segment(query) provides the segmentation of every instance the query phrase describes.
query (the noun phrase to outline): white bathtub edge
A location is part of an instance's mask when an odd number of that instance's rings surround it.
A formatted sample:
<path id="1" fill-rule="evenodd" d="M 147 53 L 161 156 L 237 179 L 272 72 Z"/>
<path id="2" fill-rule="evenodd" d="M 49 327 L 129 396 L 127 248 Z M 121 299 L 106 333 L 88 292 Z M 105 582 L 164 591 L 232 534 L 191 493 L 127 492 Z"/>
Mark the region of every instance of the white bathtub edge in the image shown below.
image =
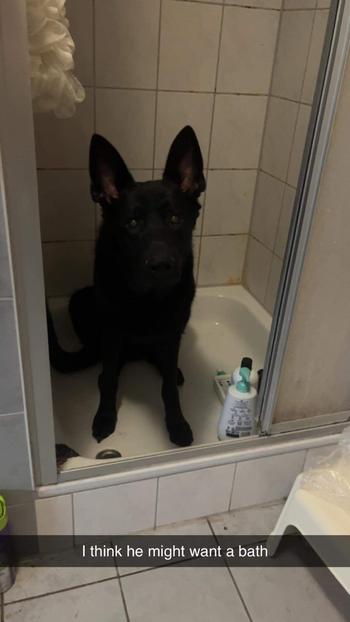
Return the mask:
<path id="1" fill-rule="evenodd" d="M 229 451 L 210 455 L 168 462 L 167 463 L 126 470 L 121 472 L 64 482 L 56 484 L 38 487 L 36 491 L 38 498 L 54 497 L 78 492 L 149 479 L 222 465 L 287 453 L 302 451 L 334 444 L 338 442 L 340 435 L 328 433 L 323 436 L 287 440 L 288 435 L 284 433 L 285 440 L 269 444 L 264 437 L 261 438 L 262 446 Z"/>

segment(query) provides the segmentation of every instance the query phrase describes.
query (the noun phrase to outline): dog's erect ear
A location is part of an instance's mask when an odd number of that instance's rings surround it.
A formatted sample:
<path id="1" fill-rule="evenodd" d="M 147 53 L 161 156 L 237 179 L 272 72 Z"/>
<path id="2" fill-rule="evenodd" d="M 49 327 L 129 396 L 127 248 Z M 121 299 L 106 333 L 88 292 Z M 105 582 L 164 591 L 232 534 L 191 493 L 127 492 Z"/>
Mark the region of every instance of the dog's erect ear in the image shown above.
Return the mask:
<path id="1" fill-rule="evenodd" d="M 168 179 L 179 185 L 182 191 L 187 193 L 196 198 L 205 190 L 206 184 L 203 172 L 203 160 L 200 147 L 195 133 L 191 126 L 186 126 L 178 134 L 171 145 L 163 175 L 164 180 Z"/>
<path id="2" fill-rule="evenodd" d="M 134 180 L 125 163 L 117 151 L 108 141 L 98 134 L 93 134 L 90 145 L 89 164 L 91 184 L 91 194 L 94 201 L 102 205 L 109 204 L 114 200 L 118 199 L 120 194 L 126 186 L 132 184 Z"/>

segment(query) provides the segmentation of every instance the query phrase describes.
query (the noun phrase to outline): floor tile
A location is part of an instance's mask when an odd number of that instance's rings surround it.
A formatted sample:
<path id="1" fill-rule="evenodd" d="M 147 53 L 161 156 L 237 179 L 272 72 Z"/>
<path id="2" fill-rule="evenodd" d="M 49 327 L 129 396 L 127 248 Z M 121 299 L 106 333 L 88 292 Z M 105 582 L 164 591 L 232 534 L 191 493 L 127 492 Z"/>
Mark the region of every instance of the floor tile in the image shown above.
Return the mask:
<path id="1" fill-rule="evenodd" d="M 127 622 L 118 580 L 114 580 L 66 591 L 60 593 L 9 605 L 5 607 L 5 622 L 48 622 L 61 622 L 65 620 L 69 622 L 95 622 L 99 620 L 106 622 Z"/>
<path id="2" fill-rule="evenodd" d="M 191 520 L 183 521 L 162 526 L 152 530 L 148 530 L 140 532 L 136 535 L 165 536 L 209 536 L 213 534 L 208 523 L 207 519 L 195 519 Z M 121 576 L 150 569 L 150 567 L 128 566 L 119 566 L 118 571 Z M 158 565 L 166 565 L 167 561 L 163 560 Z"/>
<path id="3" fill-rule="evenodd" d="M 249 612 L 254 622 L 305 622 L 344 622 L 349 620 L 350 598 L 325 567 L 307 568 L 301 566 L 295 567 L 255 568 L 232 567 L 231 571 Z M 293 554 L 302 565 L 302 554 L 306 549 L 306 543 Z"/>
<path id="4" fill-rule="evenodd" d="M 52 567 L 25 567 L 19 568 L 14 586 L 5 594 L 5 602 L 6 604 L 72 588 L 114 577 L 117 575 L 115 567 L 74 567 L 70 568 L 50 566 Z M 58 563 L 55 559 L 59 560 L 59 555 L 51 555 L 52 564 Z"/>
<path id="5" fill-rule="evenodd" d="M 215 534 L 220 536 L 225 535 L 268 535 L 273 529 L 283 507 L 283 503 L 277 503 L 264 506 L 253 507 L 246 509 L 241 509 L 213 516 L 208 519 Z"/>
<path id="6" fill-rule="evenodd" d="M 122 585 L 128 611 L 131 622 L 186 622 L 233 622 L 248 622 L 248 618 L 237 592 L 232 583 L 228 571 L 225 567 L 206 568 L 200 567 L 190 567 L 185 563 L 171 566 L 122 578 Z"/>

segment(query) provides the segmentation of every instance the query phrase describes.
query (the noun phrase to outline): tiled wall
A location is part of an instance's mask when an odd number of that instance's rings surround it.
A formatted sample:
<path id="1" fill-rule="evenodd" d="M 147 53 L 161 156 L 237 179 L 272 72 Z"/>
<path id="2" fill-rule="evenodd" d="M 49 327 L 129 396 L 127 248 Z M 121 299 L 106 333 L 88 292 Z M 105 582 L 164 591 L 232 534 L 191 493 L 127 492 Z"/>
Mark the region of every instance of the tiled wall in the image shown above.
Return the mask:
<path id="1" fill-rule="evenodd" d="M 281 0 L 190 1 L 178 0 L 68 0 L 67 8 L 76 45 L 77 74 L 86 87 L 86 99 L 71 120 L 58 120 L 49 114 L 36 117 L 37 157 L 44 257 L 48 295 L 66 294 L 91 280 L 94 242 L 98 219 L 90 199 L 87 164 L 89 138 L 95 129 L 116 144 L 138 180 L 159 177 L 172 139 L 185 123 L 191 123 L 197 132 L 203 152 L 209 187 L 203 201 L 203 213 L 196 229 L 195 250 L 198 261 L 198 284 L 218 284 L 241 282 L 258 166 L 280 16 Z"/>
<path id="2" fill-rule="evenodd" d="M 262 457 L 168 475 L 102 487 L 49 498 L 38 499 L 34 502 L 18 504 L 12 494 L 10 501 L 10 517 L 14 533 L 32 533 L 37 528 L 40 535 L 84 535 L 123 534 L 146 530 L 172 523 L 256 505 L 269 503 L 284 499 L 289 493 L 297 475 L 323 457 L 331 453 L 336 445 L 330 443 L 319 447 L 292 451 L 290 446 L 285 448 L 286 452 Z"/>
<path id="3" fill-rule="evenodd" d="M 244 283 L 255 297 L 272 313 L 275 301 L 293 206 L 301 161 L 304 147 L 329 12 L 329 2 L 322 0 L 284 0 L 272 79 L 265 129 L 244 271 Z"/>
<path id="4" fill-rule="evenodd" d="M 5 210 L 2 200 L 3 192 L 1 173 L 1 158 L 0 160 L 0 492 L 6 489 L 28 489 L 32 487 L 31 463 L 29 442 L 25 411 L 25 402 L 22 390 L 21 367 L 18 345 L 17 328 L 17 320 L 15 312 L 15 304 L 9 257 L 10 257 L 8 235 Z"/>

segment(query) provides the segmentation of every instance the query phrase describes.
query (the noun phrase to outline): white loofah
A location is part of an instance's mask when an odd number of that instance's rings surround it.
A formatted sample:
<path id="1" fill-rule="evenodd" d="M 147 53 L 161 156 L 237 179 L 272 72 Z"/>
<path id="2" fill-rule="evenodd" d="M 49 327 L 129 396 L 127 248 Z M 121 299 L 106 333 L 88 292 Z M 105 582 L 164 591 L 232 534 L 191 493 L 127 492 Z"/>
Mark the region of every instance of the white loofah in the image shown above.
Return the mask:
<path id="1" fill-rule="evenodd" d="M 75 113 L 76 105 L 85 99 L 85 91 L 77 78 L 73 75 L 74 63 L 73 57 L 75 46 L 69 31 L 69 22 L 66 17 L 65 0 L 26 0 L 27 6 L 28 40 L 30 59 L 30 73 L 32 89 L 33 108 L 35 112 L 44 112 L 53 111 L 58 118 L 69 118 Z"/>

